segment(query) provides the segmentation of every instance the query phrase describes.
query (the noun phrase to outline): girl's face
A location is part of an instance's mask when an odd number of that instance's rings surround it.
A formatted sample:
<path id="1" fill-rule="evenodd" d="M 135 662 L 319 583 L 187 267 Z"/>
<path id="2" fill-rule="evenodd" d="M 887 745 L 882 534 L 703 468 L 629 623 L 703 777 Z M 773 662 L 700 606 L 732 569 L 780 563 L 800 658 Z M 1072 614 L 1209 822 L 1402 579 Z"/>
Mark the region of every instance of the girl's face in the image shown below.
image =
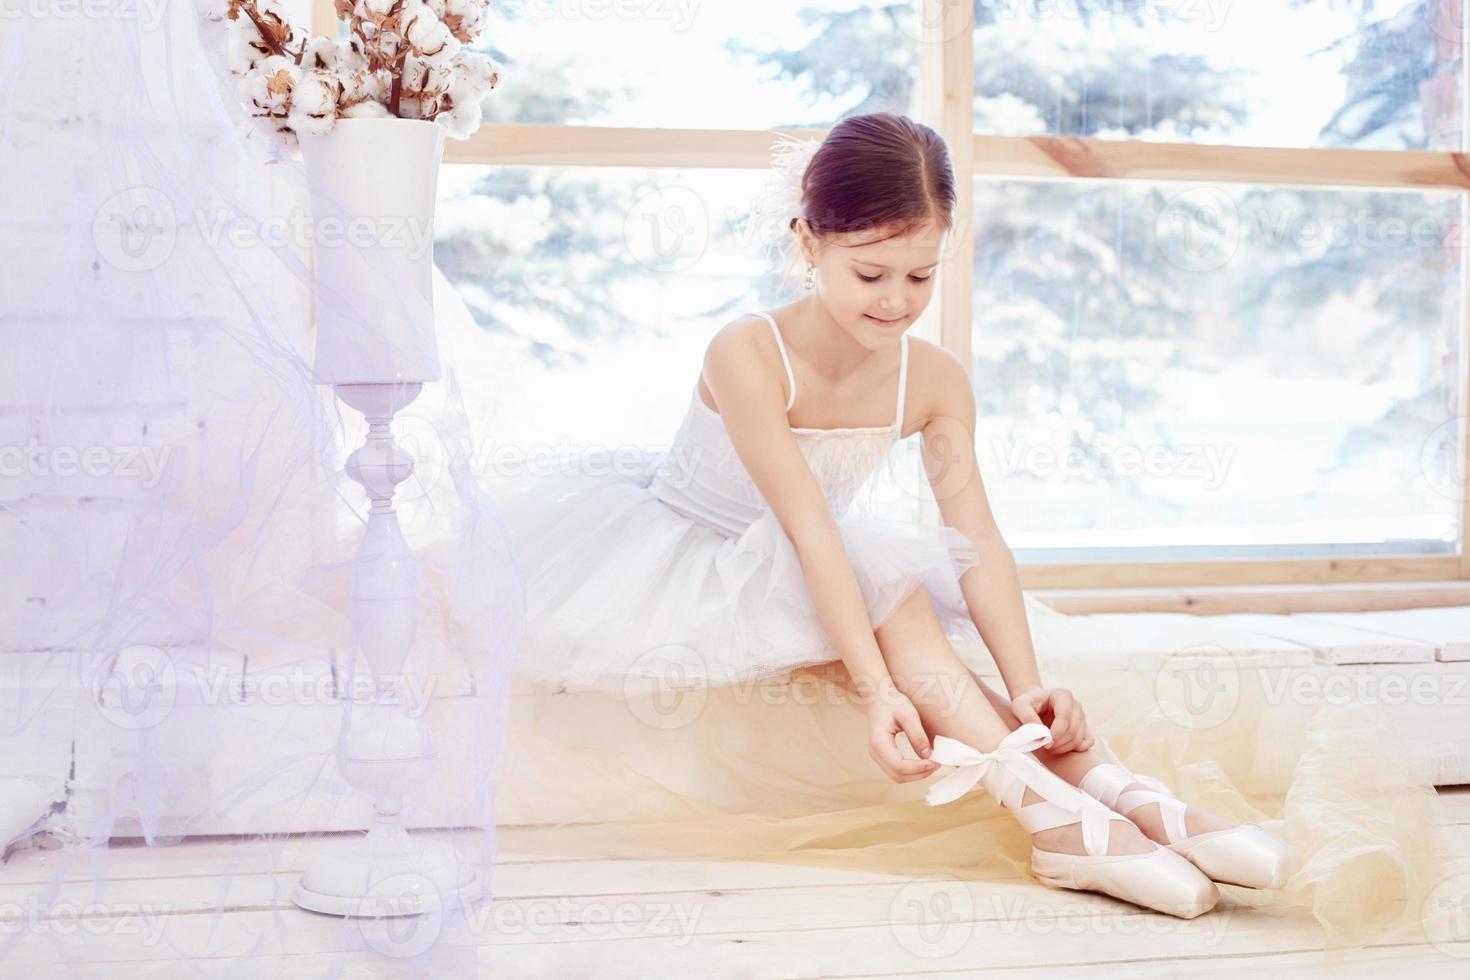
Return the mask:
<path id="1" fill-rule="evenodd" d="M 934 290 L 944 232 L 933 220 L 880 242 L 889 231 L 851 233 L 818 240 L 804 221 L 800 225 L 803 257 L 815 266 L 815 297 L 838 324 L 861 345 L 874 350 L 898 341 L 901 334 L 913 324 L 928 305 Z"/>

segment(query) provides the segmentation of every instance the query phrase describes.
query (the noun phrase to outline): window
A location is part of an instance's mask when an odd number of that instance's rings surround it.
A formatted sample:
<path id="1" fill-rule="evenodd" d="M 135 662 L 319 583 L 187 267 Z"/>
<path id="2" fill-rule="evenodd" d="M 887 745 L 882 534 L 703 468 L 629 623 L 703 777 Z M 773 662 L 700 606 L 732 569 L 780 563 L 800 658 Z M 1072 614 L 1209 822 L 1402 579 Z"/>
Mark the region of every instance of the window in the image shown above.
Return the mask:
<path id="1" fill-rule="evenodd" d="M 497 439 L 665 445 L 690 397 L 707 334 L 738 312 L 780 303 L 765 256 L 739 225 L 766 166 L 772 131 L 815 136 L 848 114 L 893 108 L 939 128 L 954 150 L 969 237 L 943 269 L 935 299 L 918 329 L 971 363 L 979 413 L 977 451 L 997 518 L 1021 561 L 1026 588 L 1423 580 L 1470 575 L 1466 554 L 1463 253 L 1465 0 L 1290 0 L 1254 5 L 1190 0 L 822 0 L 734 4 L 512 3 L 498 4 L 481 45 L 509 68 L 477 135 L 447 144 L 435 254 L 484 329 Z M 890 512 L 916 509 L 922 475 L 894 472 Z M 918 466 L 909 444 L 895 466 Z"/>
<path id="2" fill-rule="evenodd" d="M 980 181 L 975 188 L 974 383 L 981 428 L 977 450 L 994 506 L 1011 547 L 1030 560 L 1257 557 L 1351 554 L 1454 554 L 1459 517 L 1453 433 L 1440 424 L 1459 415 L 1457 373 L 1461 332 L 1460 195 L 1448 192 L 1392 193 L 1277 187 L 1143 183 Z"/>

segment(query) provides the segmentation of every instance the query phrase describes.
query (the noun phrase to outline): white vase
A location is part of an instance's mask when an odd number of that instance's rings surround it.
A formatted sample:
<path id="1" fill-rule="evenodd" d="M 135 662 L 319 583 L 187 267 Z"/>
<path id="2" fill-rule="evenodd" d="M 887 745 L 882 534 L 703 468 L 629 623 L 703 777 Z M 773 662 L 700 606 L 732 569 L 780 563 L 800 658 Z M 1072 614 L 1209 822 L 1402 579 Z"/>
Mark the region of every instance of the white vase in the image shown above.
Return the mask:
<path id="1" fill-rule="evenodd" d="M 391 384 L 439 380 L 441 372 L 435 336 L 432 296 L 433 223 L 437 184 L 446 130 L 434 121 L 392 118 L 339 119 L 326 135 L 301 134 L 300 139 L 313 212 L 313 255 L 318 287 L 313 291 L 317 334 L 313 373 L 318 384 Z"/>

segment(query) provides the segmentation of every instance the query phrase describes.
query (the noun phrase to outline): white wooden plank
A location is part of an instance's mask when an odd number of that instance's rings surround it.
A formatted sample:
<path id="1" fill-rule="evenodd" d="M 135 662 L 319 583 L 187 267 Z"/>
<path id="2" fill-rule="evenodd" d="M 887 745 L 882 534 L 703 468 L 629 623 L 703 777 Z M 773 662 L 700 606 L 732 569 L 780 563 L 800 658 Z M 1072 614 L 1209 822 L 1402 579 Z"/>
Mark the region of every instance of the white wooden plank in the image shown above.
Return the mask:
<path id="1" fill-rule="evenodd" d="M 806 895 L 804 904 L 783 918 L 780 909 L 763 914 L 748 896 L 739 896 L 739 909 L 723 895 L 669 899 L 701 902 L 680 919 L 671 918 L 664 905 L 587 901 L 534 908 L 498 903 L 465 916 L 426 917 L 412 926 L 435 931 L 439 942 L 477 946 L 483 969 L 511 971 L 505 975 L 576 976 L 595 967 L 599 976 L 703 976 L 715 963 L 724 976 L 817 976 L 836 972 L 913 973 L 1001 967 L 1070 966 L 1114 962 L 1165 962 L 1320 949 L 1323 930 L 1308 914 L 1286 917 L 1224 903 L 1202 917 L 1187 921 L 1141 911 L 1098 907 L 1079 892 L 1035 888 L 1033 897 L 1007 897 L 955 883 L 917 882 L 862 894 Z M 149 921 L 141 911 L 112 921 L 96 920 L 89 934 L 62 930 L 62 923 L 39 922 L 10 954 L 7 966 L 59 962 L 90 963 L 243 956 L 251 951 L 336 953 L 375 927 L 291 910 L 239 910 L 212 916 L 173 914 Z M 823 926 L 810 923 L 840 918 L 840 904 L 855 901 L 882 921 Z M 774 929 L 732 929 L 742 915 L 759 916 Z M 412 931 L 400 924 L 377 935 L 398 943 L 411 941 Z M 538 912 L 532 923 L 516 916 Z"/>
<path id="2" fill-rule="evenodd" d="M 1152 958 L 1083 964 L 1078 971 L 1092 980 L 1150 980 L 1154 978 L 1205 977 L 1320 978 L 1378 980 L 1393 974 L 1430 980 L 1464 980 L 1464 963 L 1431 946 L 1405 944 L 1344 951 L 1330 955 L 1318 950 L 1221 957 L 1195 956 L 1184 964 Z M 212 974 L 223 976 L 263 976 L 292 980 L 338 974 L 360 980 L 422 976 L 418 963 L 396 961 L 367 950 L 353 953 L 300 953 L 211 958 L 208 962 Z M 957 970 L 942 965 L 878 974 L 856 962 L 839 971 L 825 970 L 815 976 L 828 977 L 901 978 L 925 976 L 995 980 L 1056 980 L 1057 968 L 1039 945 L 1035 965 Z M 173 979 L 177 965 L 151 966 L 134 963 L 97 963 L 96 974 L 67 969 L 67 976 Z M 482 959 L 476 975 L 503 980 L 521 977 L 545 978 L 520 966 L 513 958 L 497 956 L 488 964 Z M 604 975 L 602 970 L 590 962 L 574 976 Z M 656 971 L 648 977 L 676 976 L 683 980 L 690 974 Z M 711 961 L 698 976 L 709 976 L 716 968 Z M 769 976 L 798 976 L 779 972 Z"/>
<path id="3" fill-rule="evenodd" d="M 1298 616 L 1353 628 L 1374 631 L 1398 638 L 1430 643 L 1436 646 L 1436 659 L 1450 661 L 1470 661 L 1470 607 L 1433 607 L 1429 608 L 1341 613 L 1302 613 Z"/>
<path id="4" fill-rule="evenodd" d="M 1186 655 L 1226 656 L 1253 667 L 1307 666 L 1315 662 L 1315 654 L 1310 647 L 1256 630 L 1235 625 L 1220 616 L 1198 616 L 1182 613 L 1103 613 L 1078 616 L 1077 635 L 1095 643 L 1092 658 Z"/>
<path id="5" fill-rule="evenodd" d="M 1321 662 L 1337 664 L 1360 664 L 1426 662 L 1436 660 L 1437 645 L 1423 641 L 1391 636 L 1309 616 L 1241 613 L 1209 617 L 1251 631 L 1274 636 L 1311 648 Z"/>
<path id="6" fill-rule="evenodd" d="M 590 862 L 546 862 L 496 869 L 496 903 L 465 922 L 444 919 L 442 941 L 480 947 L 480 968 L 495 976 L 581 975 L 594 970 L 600 976 L 699 976 L 717 962 L 722 973 L 753 976 L 894 975 L 1072 967 L 1147 975 L 1187 959 L 1191 974 L 1219 975 L 1210 965 L 1278 960 L 1286 970 L 1345 963 L 1322 956 L 1320 926 L 1305 912 L 1280 915 L 1245 909 L 1226 900 L 1210 914 L 1188 922 L 1147 913 L 1101 895 L 1044 888 L 1028 880 L 984 882 L 839 872 L 868 882 L 732 888 L 711 882 L 751 874 L 832 875 L 820 868 L 740 862 Z M 308 953 L 318 965 L 395 965 L 340 951 L 364 943 L 355 926 L 287 906 L 292 872 L 261 875 L 189 875 L 115 881 L 105 897 L 121 915 L 99 914 L 84 933 L 65 915 L 38 924 L 7 959 L 7 966 L 117 964 L 116 974 L 146 975 L 149 964 L 166 970 L 184 960 L 207 956 L 211 966 L 280 965 L 291 976 Z M 1391 950 L 1364 962 L 1427 965 L 1453 960 L 1444 949 L 1420 945 Z M 224 842 L 156 849 L 149 857 L 180 858 L 197 849 L 219 859 Z M 168 895 L 172 906 L 161 912 L 161 931 L 147 933 L 145 918 Z M 80 882 L 57 900 L 84 902 L 97 898 Z M 218 916 L 188 914 L 221 901 L 236 907 Z M 375 933 L 375 940 L 403 942 L 403 929 Z M 289 852 L 297 861 L 308 856 L 306 847 Z M 6 889 L 0 903 L 15 901 Z"/>
<path id="7" fill-rule="evenodd" d="M 1200 978 L 1249 976 L 1263 978 L 1331 978 L 1335 980 L 1378 980 L 1395 975 L 1434 980 L 1464 980 L 1466 963 L 1428 944 L 1406 944 L 1337 951 L 1330 955 L 1321 951 L 1270 953 L 1242 956 L 1190 958 L 1187 967 L 1150 961 L 1089 965 L 1086 971 L 1087 980 L 1139 980 L 1156 977 L 1174 980 L 1181 976 Z M 983 976 L 989 980 L 1043 980 L 1056 977 L 1054 966 L 957 974 L 959 976 Z"/>

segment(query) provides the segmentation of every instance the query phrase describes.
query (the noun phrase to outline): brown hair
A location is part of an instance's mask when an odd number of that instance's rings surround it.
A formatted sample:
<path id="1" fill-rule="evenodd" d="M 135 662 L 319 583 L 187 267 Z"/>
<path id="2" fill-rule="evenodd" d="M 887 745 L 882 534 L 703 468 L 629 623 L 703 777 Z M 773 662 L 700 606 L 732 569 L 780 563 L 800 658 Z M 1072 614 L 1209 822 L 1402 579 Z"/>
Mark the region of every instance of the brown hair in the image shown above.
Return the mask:
<path id="1" fill-rule="evenodd" d="M 871 241 L 881 241 L 902 235 L 933 219 L 946 234 L 953 226 L 956 198 L 954 177 L 948 146 L 936 130 L 901 115 L 887 111 L 848 117 L 832 129 L 812 156 L 801 179 L 801 216 L 818 236 L 894 228 L 891 233 Z M 794 232 L 796 218 L 792 218 L 789 225 Z M 800 250 L 794 250 L 798 262 Z"/>

